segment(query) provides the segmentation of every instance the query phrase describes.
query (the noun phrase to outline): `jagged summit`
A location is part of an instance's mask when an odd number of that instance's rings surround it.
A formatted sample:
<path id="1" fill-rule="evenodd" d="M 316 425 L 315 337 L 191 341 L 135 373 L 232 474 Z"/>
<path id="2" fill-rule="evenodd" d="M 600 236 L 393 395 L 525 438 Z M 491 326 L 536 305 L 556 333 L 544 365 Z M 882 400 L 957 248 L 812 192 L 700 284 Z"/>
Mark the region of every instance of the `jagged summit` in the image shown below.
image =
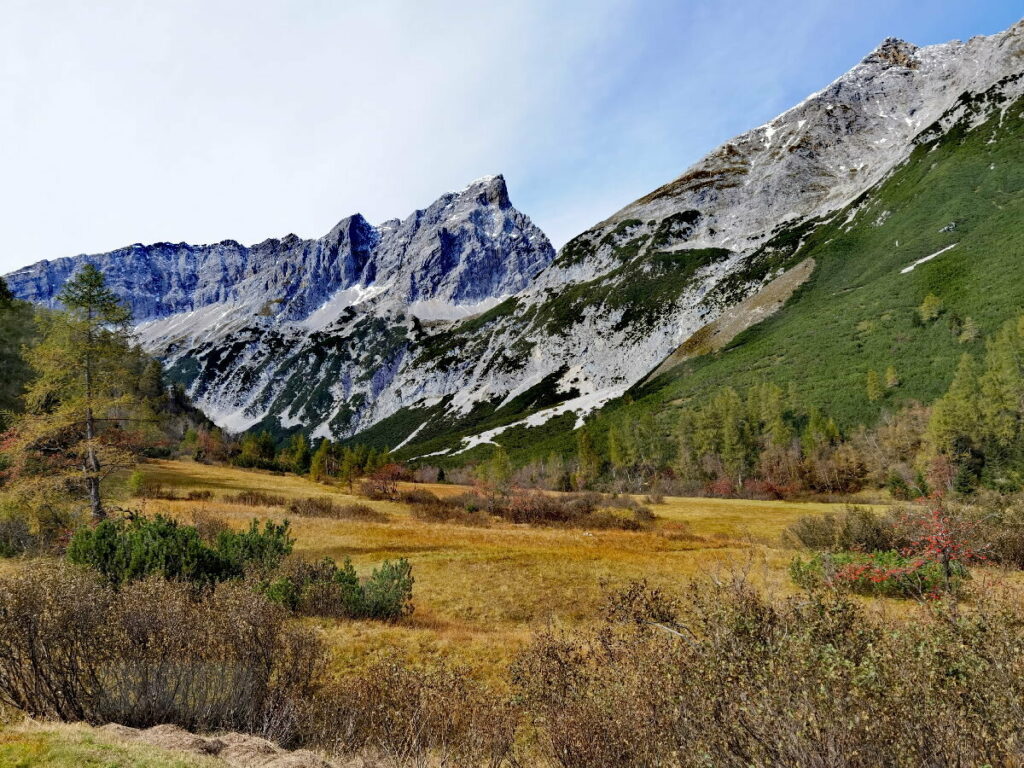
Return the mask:
<path id="1" fill-rule="evenodd" d="M 459 192 L 445 194 L 426 208 L 376 227 L 358 213 L 345 217 L 320 239 L 305 240 L 292 233 L 244 247 L 232 239 L 209 245 L 178 243 L 137 244 L 106 253 L 37 262 L 6 277 L 18 296 L 46 305 L 54 305 L 62 284 L 82 262 L 97 264 L 113 287 L 131 304 L 137 321 L 147 321 L 228 301 L 283 319 L 304 320 L 333 293 L 357 284 L 367 286 L 386 281 L 397 290 L 399 303 L 438 299 L 456 302 L 475 301 L 520 290 L 553 257 L 553 250 L 543 233 L 511 205 L 504 177 L 497 175 L 476 180 Z"/>
<path id="2" fill-rule="evenodd" d="M 916 56 L 918 46 L 898 38 L 888 37 L 871 53 L 863 59 L 862 64 L 879 64 L 883 66 L 896 66 L 911 69 L 916 69 L 921 65 Z"/>

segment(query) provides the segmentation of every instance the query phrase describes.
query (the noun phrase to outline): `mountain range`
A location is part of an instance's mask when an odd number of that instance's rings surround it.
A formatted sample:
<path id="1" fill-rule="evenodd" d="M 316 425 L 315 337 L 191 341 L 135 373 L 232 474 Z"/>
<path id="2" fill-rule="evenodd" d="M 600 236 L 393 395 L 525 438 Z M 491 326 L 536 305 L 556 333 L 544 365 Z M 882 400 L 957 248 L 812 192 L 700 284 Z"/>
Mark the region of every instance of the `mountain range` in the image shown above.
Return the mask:
<path id="1" fill-rule="evenodd" d="M 232 432 L 260 429 L 372 443 L 411 456 L 462 461 L 496 442 L 521 451 L 557 449 L 595 410 L 607 415 L 648 407 L 668 419 L 673 408 L 725 384 L 744 385 L 768 378 L 799 384 L 803 394 L 850 426 L 877 416 L 881 408 L 933 397 L 945 387 L 965 342 L 961 334 L 914 325 L 914 309 L 928 293 L 937 295 L 960 324 L 967 318 L 987 331 L 1024 306 L 1024 281 L 1019 278 L 1024 152 L 1024 28 L 1024 21 L 999 34 L 925 47 L 890 38 L 840 78 L 766 124 L 728 141 L 673 180 L 575 237 L 556 253 L 543 233 L 512 205 L 502 176 L 484 177 L 404 218 L 373 225 L 358 214 L 345 218 L 319 240 L 286 237 L 251 245 L 138 244 L 107 253 L 40 262 L 5 276 L 15 296 L 53 307 L 63 282 L 83 263 L 96 264 L 134 311 L 139 339 L 213 421 Z M 902 385 L 889 404 L 865 401 L 860 383 L 868 369 L 898 367 Z"/>

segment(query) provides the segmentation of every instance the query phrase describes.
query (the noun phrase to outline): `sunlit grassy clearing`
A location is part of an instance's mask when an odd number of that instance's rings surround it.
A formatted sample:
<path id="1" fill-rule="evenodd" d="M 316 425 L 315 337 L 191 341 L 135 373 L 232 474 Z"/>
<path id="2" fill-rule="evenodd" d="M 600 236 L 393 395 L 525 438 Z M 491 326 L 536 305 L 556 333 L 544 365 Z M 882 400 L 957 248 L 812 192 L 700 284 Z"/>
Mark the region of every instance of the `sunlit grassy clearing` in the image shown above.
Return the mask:
<path id="1" fill-rule="evenodd" d="M 417 659 L 446 656 L 469 665 L 482 675 L 495 675 L 528 638 L 531 630 L 549 621 L 571 624 L 591 621 L 598 611 L 604 583 L 615 585 L 642 578 L 669 591 L 679 590 L 694 576 L 746 568 L 755 582 L 785 590 L 790 589 L 785 571 L 792 554 L 781 547 L 781 531 L 799 516 L 823 512 L 831 505 L 735 500 L 670 498 L 653 508 L 658 518 L 653 531 L 633 532 L 530 527 L 499 522 L 485 528 L 417 521 L 405 504 L 367 500 L 346 493 L 344 488 L 321 485 L 296 476 L 184 462 L 160 461 L 144 465 L 145 476 L 175 490 L 213 490 L 212 501 L 143 501 L 146 512 L 164 512 L 188 521 L 196 511 L 220 518 L 233 527 L 243 527 L 254 517 L 292 520 L 297 552 L 308 557 L 350 558 L 363 573 L 384 559 L 405 557 L 412 563 L 416 580 L 414 617 L 398 626 L 356 621 L 317 621 L 335 646 L 339 665 L 363 664 L 369 651 L 395 650 Z M 222 497 L 249 488 L 289 498 L 330 495 L 340 504 L 362 502 L 389 514 L 388 523 L 373 523 L 291 516 L 281 507 L 257 508 L 225 502 Z M 467 488 L 447 485 L 424 486 L 440 495 L 460 494 Z"/>
<path id="2" fill-rule="evenodd" d="M 0 766 L 15 768 L 148 768 L 217 768 L 227 765 L 222 761 L 213 758 L 185 755 L 145 744 L 126 743 L 81 724 L 38 723 L 27 722 L 0 729 Z"/>

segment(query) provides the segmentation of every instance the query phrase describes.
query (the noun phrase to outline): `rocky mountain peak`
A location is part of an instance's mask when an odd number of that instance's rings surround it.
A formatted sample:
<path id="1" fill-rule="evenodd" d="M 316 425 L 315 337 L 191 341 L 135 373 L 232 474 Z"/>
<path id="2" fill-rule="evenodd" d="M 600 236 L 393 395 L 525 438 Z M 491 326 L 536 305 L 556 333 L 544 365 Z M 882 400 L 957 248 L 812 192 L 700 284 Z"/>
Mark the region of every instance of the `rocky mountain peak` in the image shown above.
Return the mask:
<path id="1" fill-rule="evenodd" d="M 918 69 L 921 65 L 916 56 L 919 47 L 901 39 L 893 37 L 888 37 L 871 53 L 863 59 L 862 64 L 879 64 L 885 67 L 895 66 L 910 69 Z"/>
<path id="2" fill-rule="evenodd" d="M 511 204 L 505 180 L 502 174 L 481 177 L 466 187 L 462 195 L 475 195 L 478 203 L 482 205 L 494 205 L 500 208 L 510 208 Z"/>

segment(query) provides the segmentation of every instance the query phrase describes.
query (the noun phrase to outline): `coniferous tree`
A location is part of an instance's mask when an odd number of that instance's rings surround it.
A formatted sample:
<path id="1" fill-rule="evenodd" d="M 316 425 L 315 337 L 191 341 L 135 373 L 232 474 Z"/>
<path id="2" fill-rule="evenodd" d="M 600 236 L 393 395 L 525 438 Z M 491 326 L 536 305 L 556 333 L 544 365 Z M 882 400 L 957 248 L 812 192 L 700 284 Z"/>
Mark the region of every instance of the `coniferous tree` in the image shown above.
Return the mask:
<path id="1" fill-rule="evenodd" d="M 311 458 L 309 474 L 312 481 L 319 482 L 326 482 L 329 476 L 328 467 L 332 448 L 330 439 L 322 438 Z"/>
<path id="2" fill-rule="evenodd" d="M 1005 323 L 987 343 L 984 370 L 978 380 L 980 398 L 978 404 L 983 435 L 999 452 L 1009 452 L 1021 438 L 1021 418 L 1024 405 L 1024 317 L 1020 320 Z"/>
<path id="3" fill-rule="evenodd" d="M 102 491 L 103 482 L 113 473 L 134 463 L 135 457 L 125 445 L 123 425 L 142 409 L 138 389 L 140 355 L 134 346 L 130 311 L 106 285 L 103 275 L 92 265 L 87 265 L 65 285 L 58 297 L 65 310 L 40 315 L 40 342 L 30 349 L 26 357 L 35 377 L 25 396 L 26 413 L 16 427 L 15 450 L 25 475 L 55 487 L 67 484 L 73 472 L 79 477 L 93 518 L 105 518 Z"/>
<path id="4" fill-rule="evenodd" d="M 600 474 L 600 458 L 595 448 L 593 439 L 590 430 L 586 425 L 578 430 L 576 435 L 577 451 L 577 461 L 576 484 L 579 488 L 589 488 L 593 486 Z"/>
<path id="5" fill-rule="evenodd" d="M 955 457 L 969 448 L 980 436 L 980 426 L 978 412 L 978 377 L 976 365 L 973 356 L 965 353 L 960 360 L 952 382 L 945 395 L 934 404 L 928 428 L 928 436 L 934 450 Z"/>
<path id="6" fill-rule="evenodd" d="M 936 319 L 943 312 L 943 303 L 941 299 L 933 293 L 929 293 L 922 302 L 917 311 L 922 322 L 928 323 Z"/>
<path id="7" fill-rule="evenodd" d="M 497 503 L 499 499 L 508 495 L 513 472 L 511 462 L 507 453 L 504 448 L 498 446 L 489 459 L 477 467 L 477 479 L 486 494 L 489 506 L 493 508 Z"/>
<path id="8" fill-rule="evenodd" d="M 877 372 L 872 369 L 867 372 L 866 381 L 866 393 L 869 401 L 874 402 L 880 400 L 883 394 L 882 385 Z"/>
<path id="9" fill-rule="evenodd" d="M 894 366 L 891 365 L 887 367 L 885 374 L 885 387 L 888 389 L 892 389 L 900 386 L 901 381 Z"/>
<path id="10" fill-rule="evenodd" d="M 299 432 L 291 437 L 286 448 L 283 453 L 281 459 L 284 464 L 294 472 L 301 475 L 309 472 L 311 457 L 311 453 L 308 441 L 306 437 L 303 433 Z"/>
<path id="11" fill-rule="evenodd" d="M 978 323 L 972 317 L 968 316 L 963 321 L 958 338 L 958 342 L 965 344 L 975 341 L 978 337 L 980 333 L 980 329 Z"/>
<path id="12" fill-rule="evenodd" d="M 349 447 L 345 447 L 340 461 L 339 472 L 339 479 L 342 483 L 346 484 L 351 492 L 354 482 L 362 475 L 362 468 L 359 463 L 359 456 L 357 452 Z"/>

